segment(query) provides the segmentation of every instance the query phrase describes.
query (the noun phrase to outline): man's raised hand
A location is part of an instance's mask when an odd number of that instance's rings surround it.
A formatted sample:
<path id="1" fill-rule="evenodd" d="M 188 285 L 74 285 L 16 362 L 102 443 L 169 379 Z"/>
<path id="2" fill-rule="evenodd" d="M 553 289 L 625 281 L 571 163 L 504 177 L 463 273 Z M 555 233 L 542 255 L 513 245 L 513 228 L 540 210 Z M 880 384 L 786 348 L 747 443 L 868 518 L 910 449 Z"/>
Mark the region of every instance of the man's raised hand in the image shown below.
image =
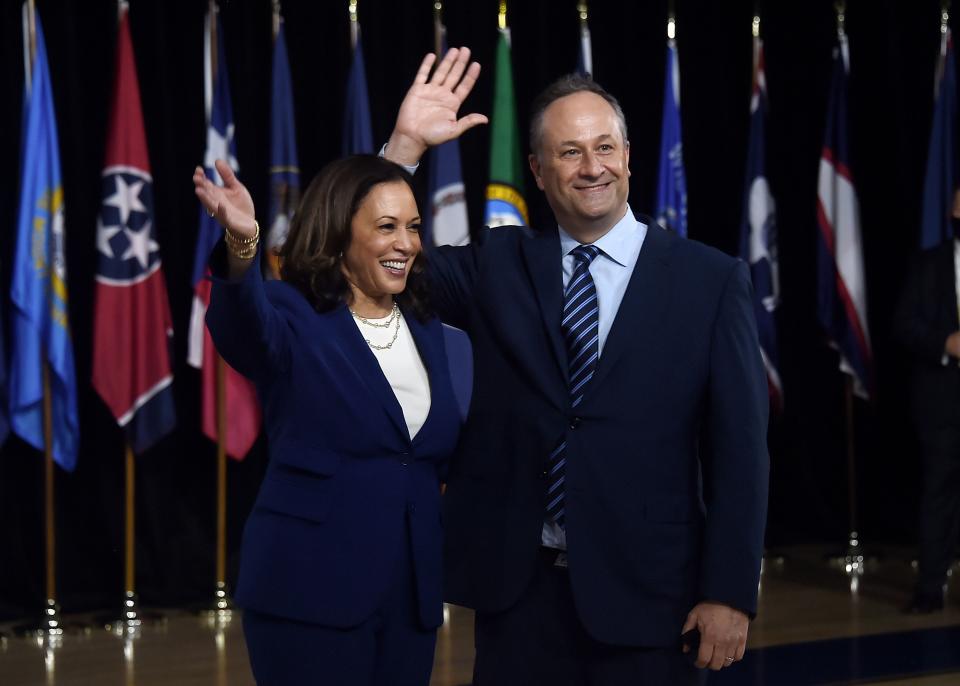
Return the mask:
<path id="1" fill-rule="evenodd" d="M 422 61 L 412 85 L 401 104 L 394 130 L 387 144 L 385 156 L 392 161 L 410 166 L 418 163 L 426 149 L 456 138 L 475 125 L 488 123 L 487 117 L 476 112 L 457 118 L 459 109 L 476 82 L 481 66 L 476 62 L 470 63 L 470 50 L 464 47 L 450 49 L 430 76 L 436 58 L 433 53 L 428 54 Z"/>

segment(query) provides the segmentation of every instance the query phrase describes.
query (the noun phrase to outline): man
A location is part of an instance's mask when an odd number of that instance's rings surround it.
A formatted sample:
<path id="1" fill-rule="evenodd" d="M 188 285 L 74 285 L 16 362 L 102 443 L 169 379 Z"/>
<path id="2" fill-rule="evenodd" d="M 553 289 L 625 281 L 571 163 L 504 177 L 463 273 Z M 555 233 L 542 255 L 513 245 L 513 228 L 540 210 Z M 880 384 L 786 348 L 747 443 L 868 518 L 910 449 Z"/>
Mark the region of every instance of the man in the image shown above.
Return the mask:
<path id="1" fill-rule="evenodd" d="M 483 229 L 472 246 L 439 249 L 430 256 L 435 307 L 444 320 L 469 332 L 474 347 L 475 377 L 471 409 L 449 475 L 444 507 L 446 600 L 476 610 L 476 661 L 474 683 L 480 686 L 594 685 L 698 683 L 697 666 L 719 669 L 743 658 L 749 617 L 755 613 L 767 496 L 767 385 L 758 346 L 746 265 L 709 248 L 667 232 L 647 220 L 637 221 L 628 206 L 630 149 L 624 116 L 616 100 L 588 78 L 566 77 L 549 87 L 535 102 L 531 118 L 530 169 L 555 214 L 558 227 Z M 433 57 L 426 58 L 402 106 L 384 155 L 402 165 L 415 166 L 426 148 L 486 120 L 479 114 L 457 119 L 457 110 L 480 72 L 466 51 L 451 50 L 427 81 Z M 697 629 L 700 647 L 685 657 L 681 651 L 681 633 Z"/>
<path id="2" fill-rule="evenodd" d="M 911 355 L 913 369 L 911 395 L 914 422 L 920 439 L 922 459 L 922 488 L 919 523 L 919 572 L 912 600 L 906 611 L 913 613 L 929 613 L 943 609 L 946 575 L 960 535 L 960 384 L 960 323 L 958 319 L 960 252 L 960 241 L 956 238 L 922 253 L 911 266 L 896 312 L 894 324 L 896 337 Z M 960 190 L 955 195 L 952 220 L 955 236 L 960 236 Z"/>

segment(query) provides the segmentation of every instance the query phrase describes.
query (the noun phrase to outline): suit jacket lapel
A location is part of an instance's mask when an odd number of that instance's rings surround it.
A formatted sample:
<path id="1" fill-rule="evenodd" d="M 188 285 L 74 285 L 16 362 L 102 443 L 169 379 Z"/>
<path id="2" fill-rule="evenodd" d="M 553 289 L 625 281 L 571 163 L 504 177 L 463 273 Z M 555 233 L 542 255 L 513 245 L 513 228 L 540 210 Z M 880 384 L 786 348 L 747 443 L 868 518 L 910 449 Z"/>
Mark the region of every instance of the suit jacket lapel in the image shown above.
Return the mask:
<path id="1" fill-rule="evenodd" d="M 375 356 L 354 321 L 348 307 L 344 306 L 332 312 L 340 337 L 341 349 L 365 384 L 370 393 L 378 402 L 403 438 L 409 442 L 409 433 L 400 405 Z M 412 323 L 407 320 L 412 331 Z"/>
<path id="2" fill-rule="evenodd" d="M 520 241 L 540 308 L 546 335 L 565 388 L 568 374 L 566 352 L 561 333 L 562 299 L 562 263 L 559 236 L 556 230 L 538 234 L 534 239 Z"/>
<path id="3" fill-rule="evenodd" d="M 666 231 L 652 221 L 647 223 L 647 233 L 624 295 L 607 338 L 594 376 L 588 385 L 584 402 L 595 392 L 623 354 L 632 348 L 635 341 L 646 337 L 649 332 L 657 330 L 663 318 L 662 314 L 668 302 L 669 255 L 671 238 Z"/>

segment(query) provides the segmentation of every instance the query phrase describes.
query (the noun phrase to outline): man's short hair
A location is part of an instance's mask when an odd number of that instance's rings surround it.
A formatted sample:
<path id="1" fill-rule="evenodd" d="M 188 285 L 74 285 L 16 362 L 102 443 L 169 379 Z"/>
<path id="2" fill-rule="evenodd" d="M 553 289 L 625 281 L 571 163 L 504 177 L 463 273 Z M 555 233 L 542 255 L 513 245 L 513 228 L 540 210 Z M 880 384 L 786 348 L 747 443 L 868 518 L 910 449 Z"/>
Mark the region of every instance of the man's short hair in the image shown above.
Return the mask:
<path id="1" fill-rule="evenodd" d="M 590 77 L 578 74 L 568 74 L 556 80 L 545 88 L 533 101 L 530 120 L 529 141 L 531 154 L 538 155 L 542 141 L 542 127 L 544 114 L 549 105 L 561 98 L 581 92 L 587 92 L 595 94 L 604 99 L 613 109 L 618 120 L 624 142 L 628 142 L 627 127 L 624 114 L 618 100 Z"/>

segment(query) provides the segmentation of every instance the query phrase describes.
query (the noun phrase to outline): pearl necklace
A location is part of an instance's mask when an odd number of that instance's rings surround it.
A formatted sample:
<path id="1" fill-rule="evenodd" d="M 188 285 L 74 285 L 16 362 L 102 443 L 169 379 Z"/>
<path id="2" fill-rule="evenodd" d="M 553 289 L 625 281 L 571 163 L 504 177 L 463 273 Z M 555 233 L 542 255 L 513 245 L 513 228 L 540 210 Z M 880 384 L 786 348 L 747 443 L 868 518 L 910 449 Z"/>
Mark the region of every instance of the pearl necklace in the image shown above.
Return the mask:
<path id="1" fill-rule="evenodd" d="M 394 303 L 391 313 L 386 320 L 382 322 L 373 322 L 350 309 L 352 316 L 363 324 L 372 328 L 381 329 L 385 329 L 394 324 L 394 330 L 392 338 L 388 343 L 381 345 L 375 344 L 369 338 L 363 337 L 369 347 L 375 350 L 384 350 L 391 349 L 397 339 L 400 328 L 400 312 L 396 303 Z"/>

